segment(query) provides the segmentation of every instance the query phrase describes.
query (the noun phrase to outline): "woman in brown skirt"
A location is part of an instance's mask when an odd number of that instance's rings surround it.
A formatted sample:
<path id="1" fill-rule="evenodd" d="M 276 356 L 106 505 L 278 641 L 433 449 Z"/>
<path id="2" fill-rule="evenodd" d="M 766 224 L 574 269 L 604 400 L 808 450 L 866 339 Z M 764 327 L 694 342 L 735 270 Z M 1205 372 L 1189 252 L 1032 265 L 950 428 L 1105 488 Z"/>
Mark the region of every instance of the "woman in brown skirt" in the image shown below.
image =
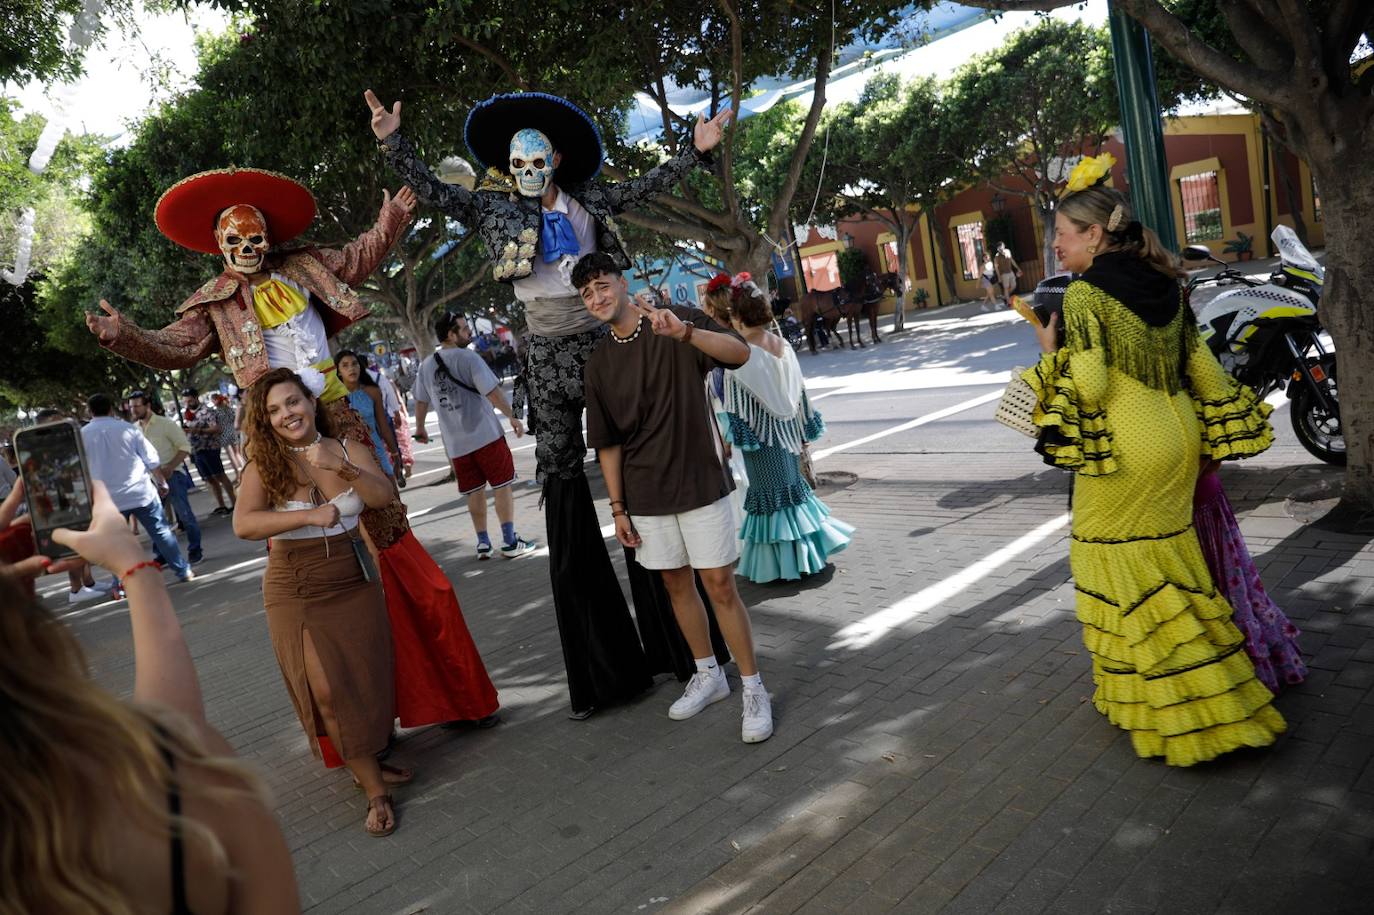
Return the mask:
<path id="1" fill-rule="evenodd" d="M 381 765 L 376 757 L 388 745 L 394 717 L 393 658 L 390 631 L 380 579 L 358 531 L 358 515 L 366 508 L 384 507 L 395 497 L 390 479 L 381 472 L 371 450 L 328 437 L 327 418 L 301 379 L 289 369 L 275 369 L 249 389 L 244 424 L 249 433 L 248 456 L 234 518 L 235 533 L 242 539 L 271 539 L 263 594 L 272 642 L 285 681 L 313 752 L 319 757 L 326 738 L 368 797 L 367 833 L 373 836 L 388 836 L 397 826 L 389 786 L 411 780 L 410 771 Z"/>

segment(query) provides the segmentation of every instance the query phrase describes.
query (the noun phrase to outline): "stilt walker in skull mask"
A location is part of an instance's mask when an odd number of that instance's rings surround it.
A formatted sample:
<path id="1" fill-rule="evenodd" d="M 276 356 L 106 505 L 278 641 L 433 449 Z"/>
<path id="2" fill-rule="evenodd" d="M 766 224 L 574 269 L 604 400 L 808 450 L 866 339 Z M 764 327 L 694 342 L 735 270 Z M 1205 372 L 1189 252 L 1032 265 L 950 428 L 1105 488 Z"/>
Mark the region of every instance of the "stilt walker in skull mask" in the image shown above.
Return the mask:
<path id="1" fill-rule="evenodd" d="M 572 268 L 581 256 L 596 250 L 608 254 L 624 269 L 631 267 L 612 217 L 671 189 L 718 145 L 732 112 L 727 108 L 710 121 L 700 118 L 680 154 L 640 177 L 620 183 L 593 183 L 604 158 L 600 135 L 590 118 L 570 101 L 543 93 L 497 94 L 471 110 L 464 129 L 466 144 L 485 171 L 474 191 L 439 181 L 400 131 L 400 101 L 388 110 L 369 89 L 364 96 L 372 112 L 371 125 L 386 159 L 423 200 L 478 232 L 495 263 L 494 278 L 510 284 L 524 307 L 529 330 L 527 374 L 532 427 L 537 431 L 536 458 L 546 514 L 553 594 L 569 682 L 572 718 L 584 718 L 598 707 L 634 696 L 651 683 L 635 629 L 603 541 L 584 470 L 586 451 L 581 424 L 584 393 L 583 368 L 606 327 L 588 314 L 570 281 Z"/>
<path id="2" fill-rule="evenodd" d="M 309 189 L 289 177 L 261 169 L 233 167 L 202 172 L 180 180 L 161 195 L 153 212 L 158 229 L 177 245 L 223 258 L 225 269 L 190 296 L 176 311 L 177 320 L 159 331 L 138 327 L 103 299 L 99 305 L 104 314 L 88 314 L 85 321 L 102 346 L 129 360 L 161 370 L 188 369 L 213 354 L 220 355 L 240 388 L 246 390 L 271 369 L 289 367 L 311 385 L 341 435 L 371 444 L 366 428 L 347 400 L 347 391 L 335 370 L 327 340 L 370 313 L 351 287 L 366 280 L 391 250 L 413 218 L 416 201 L 410 188 L 402 188 L 393 198 L 386 194 L 375 226 L 339 249 L 307 247 L 282 248 L 310 227 L 317 210 Z M 363 522 L 380 549 L 406 527 L 404 508 L 397 499 L 389 508 L 363 512 Z"/>

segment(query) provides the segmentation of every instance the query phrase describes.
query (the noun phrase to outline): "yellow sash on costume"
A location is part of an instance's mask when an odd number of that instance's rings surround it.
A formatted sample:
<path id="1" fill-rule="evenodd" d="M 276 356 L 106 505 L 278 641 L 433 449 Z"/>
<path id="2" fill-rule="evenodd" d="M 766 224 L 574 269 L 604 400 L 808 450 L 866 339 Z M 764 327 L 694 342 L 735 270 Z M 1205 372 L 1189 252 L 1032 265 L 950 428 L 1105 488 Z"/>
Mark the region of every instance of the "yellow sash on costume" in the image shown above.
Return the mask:
<path id="1" fill-rule="evenodd" d="M 275 277 L 253 288 L 253 307 L 261 328 L 272 328 L 284 323 L 296 315 L 302 313 L 308 306 L 308 300 L 301 292 Z"/>
<path id="2" fill-rule="evenodd" d="M 285 323 L 308 307 L 308 299 L 300 291 L 275 277 L 253 288 L 253 308 L 259 324 L 263 329 L 269 329 Z M 327 357 L 311 366 L 325 375 L 326 385 L 320 397 L 321 403 L 330 403 L 348 396 L 347 388 L 339 378 L 332 357 Z"/>

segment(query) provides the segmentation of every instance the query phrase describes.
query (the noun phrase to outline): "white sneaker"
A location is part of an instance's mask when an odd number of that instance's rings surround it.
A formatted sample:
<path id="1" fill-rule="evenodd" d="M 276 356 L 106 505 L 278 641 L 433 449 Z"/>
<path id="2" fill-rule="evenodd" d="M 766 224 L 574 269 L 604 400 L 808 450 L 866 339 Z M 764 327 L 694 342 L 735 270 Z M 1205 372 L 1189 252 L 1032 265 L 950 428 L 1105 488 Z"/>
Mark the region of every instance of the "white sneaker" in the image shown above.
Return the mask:
<path id="1" fill-rule="evenodd" d="M 730 694 L 730 688 L 723 671 L 718 666 L 714 674 L 699 672 L 693 674 L 687 685 L 683 694 L 669 709 L 669 717 L 674 720 L 685 720 L 696 715 L 709 705 L 727 698 Z"/>
<path id="2" fill-rule="evenodd" d="M 770 699 L 765 689 L 745 689 L 743 693 L 742 740 L 746 743 L 757 743 L 767 740 L 773 734 L 773 723 Z"/>
<path id="3" fill-rule="evenodd" d="M 69 593 L 69 604 L 73 605 L 92 600 L 106 600 L 110 598 L 108 591 L 104 591 L 83 585 L 78 591 Z"/>

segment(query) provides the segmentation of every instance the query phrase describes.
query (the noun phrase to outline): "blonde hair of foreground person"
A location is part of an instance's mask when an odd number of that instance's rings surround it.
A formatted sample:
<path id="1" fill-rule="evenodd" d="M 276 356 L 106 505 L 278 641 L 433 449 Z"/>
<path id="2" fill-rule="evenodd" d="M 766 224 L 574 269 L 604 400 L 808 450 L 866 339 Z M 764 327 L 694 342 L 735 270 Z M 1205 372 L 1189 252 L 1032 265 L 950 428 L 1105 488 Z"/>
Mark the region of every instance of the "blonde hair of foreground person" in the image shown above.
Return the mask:
<path id="1" fill-rule="evenodd" d="M 1164 247 L 1156 233 L 1147 227 L 1139 226 L 1129 199 L 1121 191 L 1098 184 L 1068 194 L 1057 204 L 1057 212 L 1072 222 L 1080 232 L 1084 232 L 1094 225 L 1101 227 L 1105 244 L 1101 251 L 1117 250 L 1132 251 L 1164 275 L 1177 279 L 1186 276 L 1176 255 Z M 1138 226 L 1135 232 L 1130 231 L 1133 224 Z"/>
<path id="2" fill-rule="evenodd" d="M 15 568 L 0 567 L 0 796 L 0 915 L 43 913 L 118 915 L 172 911 L 172 839 L 174 826 L 182 833 L 185 897 L 195 915 L 230 913 L 299 913 L 299 902 L 288 848 L 256 778 L 205 719 L 198 681 L 159 570 L 144 568 L 127 577 L 128 610 L 133 634 L 135 678 L 132 702 L 115 697 L 91 680 L 82 649 L 70 629 L 32 597 Z M 100 482 L 95 482 L 94 519 L 86 532 L 60 531 L 54 538 L 119 575 L 147 557 Z M 0 509 L 0 529 L 7 527 L 23 497 L 21 483 Z M 175 785 L 180 795 L 182 816 L 172 817 L 167 786 Z M 61 560 L 50 571 L 66 568 Z"/>

